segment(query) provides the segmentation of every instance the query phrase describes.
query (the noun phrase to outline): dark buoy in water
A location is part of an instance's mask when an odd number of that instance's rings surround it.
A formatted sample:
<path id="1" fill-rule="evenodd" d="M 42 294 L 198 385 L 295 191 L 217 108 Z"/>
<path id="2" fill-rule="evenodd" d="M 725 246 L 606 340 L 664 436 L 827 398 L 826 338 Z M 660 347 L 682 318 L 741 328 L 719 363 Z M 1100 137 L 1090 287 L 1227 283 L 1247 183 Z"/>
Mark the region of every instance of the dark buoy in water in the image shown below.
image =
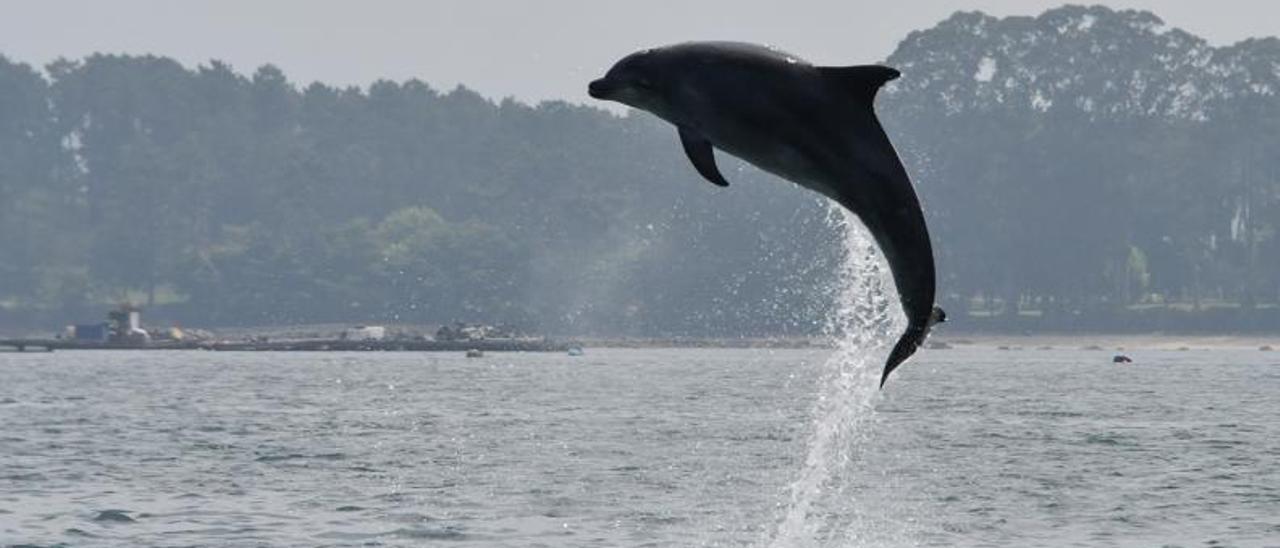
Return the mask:
<path id="1" fill-rule="evenodd" d="M 1132 363 L 1132 359 L 1126 355 L 1121 354 L 1113 356 L 1113 363 Z"/>
<path id="2" fill-rule="evenodd" d="M 473 348 L 466 351 L 466 358 L 481 358 L 485 355 L 482 350 Z"/>

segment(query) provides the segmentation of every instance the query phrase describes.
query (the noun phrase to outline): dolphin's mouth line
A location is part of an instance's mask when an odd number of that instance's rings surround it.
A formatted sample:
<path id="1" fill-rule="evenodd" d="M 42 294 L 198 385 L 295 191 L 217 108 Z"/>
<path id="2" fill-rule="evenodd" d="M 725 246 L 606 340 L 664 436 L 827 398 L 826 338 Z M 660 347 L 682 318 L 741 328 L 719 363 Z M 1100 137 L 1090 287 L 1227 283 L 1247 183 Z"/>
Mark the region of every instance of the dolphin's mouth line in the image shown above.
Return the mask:
<path id="1" fill-rule="evenodd" d="M 591 82 L 588 86 L 588 93 L 590 97 L 597 99 L 607 99 L 610 92 L 614 91 L 617 87 L 616 83 L 606 78 L 601 78 Z"/>

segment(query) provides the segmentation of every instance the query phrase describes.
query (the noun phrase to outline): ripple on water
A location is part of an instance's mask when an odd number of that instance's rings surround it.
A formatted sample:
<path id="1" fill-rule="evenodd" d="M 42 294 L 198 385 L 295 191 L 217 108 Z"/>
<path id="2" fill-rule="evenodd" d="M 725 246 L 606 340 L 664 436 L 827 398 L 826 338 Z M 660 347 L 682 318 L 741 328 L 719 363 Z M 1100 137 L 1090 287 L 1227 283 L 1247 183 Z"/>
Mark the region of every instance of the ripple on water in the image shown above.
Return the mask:
<path id="1" fill-rule="evenodd" d="M 396 529 L 381 536 L 389 536 L 412 539 L 437 540 L 462 540 L 466 538 L 462 528 L 457 526 L 447 525 L 436 527 L 422 527 L 404 528 Z"/>
<path id="2" fill-rule="evenodd" d="M 369 543 L 380 539 L 395 538 L 415 540 L 442 540 L 459 541 L 467 539 L 467 535 L 461 527 L 450 525 L 427 527 L 404 527 L 376 533 L 359 533 L 336 531 L 323 532 L 315 535 L 319 538 L 343 541 L 367 541 L 362 545 L 377 545 Z"/>
<path id="3" fill-rule="evenodd" d="M 120 523 L 132 523 L 137 520 L 129 516 L 130 511 L 126 510 L 112 509 L 100 510 L 91 520 L 97 522 Z"/>
<path id="4" fill-rule="evenodd" d="M 255 460 L 259 462 L 277 462 L 299 460 L 339 460 L 347 458 L 344 454 L 338 453 L 309 454 L 299 453 L 287 453 L 285 454 L 270 454 L 258 456 Z"/>

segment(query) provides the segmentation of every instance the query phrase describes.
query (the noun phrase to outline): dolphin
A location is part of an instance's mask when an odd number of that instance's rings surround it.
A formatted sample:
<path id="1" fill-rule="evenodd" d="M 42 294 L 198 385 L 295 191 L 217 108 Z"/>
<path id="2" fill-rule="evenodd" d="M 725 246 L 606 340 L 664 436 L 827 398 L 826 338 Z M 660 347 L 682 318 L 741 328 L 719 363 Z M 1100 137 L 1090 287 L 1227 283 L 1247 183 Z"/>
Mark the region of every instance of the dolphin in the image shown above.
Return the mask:
<path id="1" fill-rule="evenodd" d="M 621 59 L 603 77 L 588 84 L 591 98 L 615 101 L 651 113 L 676 126 L 685 152 L 695 169 L 714 185 L 729 186 L 716 165 L 713 150 L 718 148 L 764 170 L 825 195 L 853 212 L 871 233 L 888 262 L 908 324 L 887 359 L 880 384 L 923 343 L 933 325 L 945 321 L 945 313 L 935 305 L 935 268 L 932 246 L 919 201 L 901 161 L 873 111 L 874 97 L 883 84 L 901 75 L 895 68 L 872 65 L 839 67 L 815 66 L 798 57 L 768 47 L 735 42 L 690 42 L 636 52 Z"/>

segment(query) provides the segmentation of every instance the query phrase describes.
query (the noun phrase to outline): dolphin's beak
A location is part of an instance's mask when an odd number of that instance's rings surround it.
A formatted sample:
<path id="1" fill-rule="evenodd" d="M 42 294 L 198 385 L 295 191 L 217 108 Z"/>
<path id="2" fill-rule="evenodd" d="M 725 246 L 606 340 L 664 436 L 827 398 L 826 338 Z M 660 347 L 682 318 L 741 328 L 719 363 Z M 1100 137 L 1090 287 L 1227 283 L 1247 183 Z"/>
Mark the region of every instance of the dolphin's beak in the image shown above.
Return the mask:
<path id="1" fill-rule="evenodd" d="M 588 92 L 591 97 L 597 99 L 608 99 L 610 94 L 618 87 L 615 82 L 611 81 L 606 78 L 602 78 L 589 83 Z"/>

